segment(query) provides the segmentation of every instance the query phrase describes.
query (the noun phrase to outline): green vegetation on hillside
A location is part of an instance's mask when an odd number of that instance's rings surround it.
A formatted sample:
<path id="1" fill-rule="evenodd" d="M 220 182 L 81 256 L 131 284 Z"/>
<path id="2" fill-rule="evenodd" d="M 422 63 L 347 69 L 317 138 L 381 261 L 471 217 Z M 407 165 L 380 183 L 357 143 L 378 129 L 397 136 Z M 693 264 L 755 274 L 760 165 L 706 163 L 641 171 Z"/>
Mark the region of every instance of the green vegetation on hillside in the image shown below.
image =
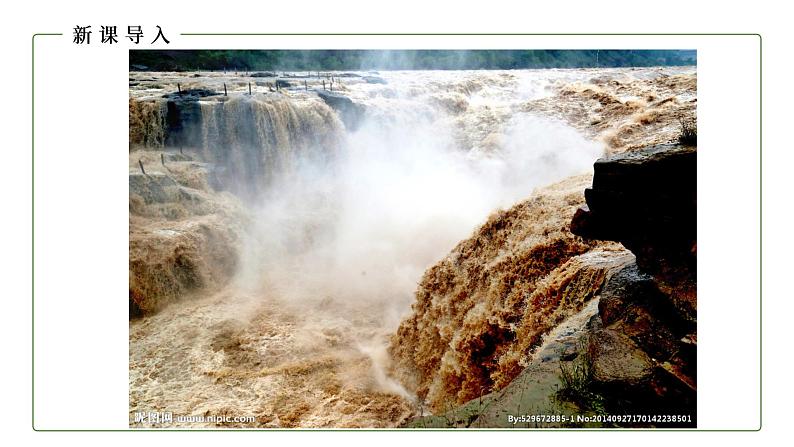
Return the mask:
<path id="1" fill-rule="evenodd" d="M 696 64 L 696 50 L 130 50 L 130 69 L 137 70 L 175 71 L 208 70 L 287 70 L 291 71 L 322 70 L 388 70 L 411 69 L 505 69 L 552 68 L 675 66 Z"/>

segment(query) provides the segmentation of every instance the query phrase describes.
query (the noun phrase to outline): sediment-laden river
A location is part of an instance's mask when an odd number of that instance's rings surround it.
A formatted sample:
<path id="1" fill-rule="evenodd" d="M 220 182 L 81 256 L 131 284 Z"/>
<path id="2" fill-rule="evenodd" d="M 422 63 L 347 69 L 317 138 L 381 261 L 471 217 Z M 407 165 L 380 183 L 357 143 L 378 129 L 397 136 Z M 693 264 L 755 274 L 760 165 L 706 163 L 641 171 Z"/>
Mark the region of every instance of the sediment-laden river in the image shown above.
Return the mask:
<path id="1" fill-rule="evenodd" d="M 137 316 L 130 320 L 130 422 L 134 427 L 136 412 L 169 412 L 176 416 L 253 416 L 256 422 L 226 423 L 222 426 L 271 427 L 394 427 L 421 411 L 411 371 L 396 371 L 389 345 L 401 344 L 396 329 L 409 316 L 422 275 L 470 236 L 495 212 L 531 198 L 534 190 L 562 181 L 543 208 L 547 214 L 524 219 L 528 238 L 522 243 L 541 243 L 559 228 L 551 227 L 576 204 L 567 191 L 580 191 L 594 160 L 603 154 L 673 137 L 679 112 L 694 109 L 694 68 L 478 71 L 407 71 L 372 73 L 276 73 L 271 76 L 247 73 L 130 73 L 130 189 L 131 312 Z M 482 244 L 493 244 L 491 262 L 499 261 L 499 241 L 484 238 Z M 439 326 L 466 332 L 466 322 L 451 325 L 439 320 Z M 215 426 L 207 422 L 172 423 L 165 426 Z M 438 306 L 456 306 L 454 296 Z M 488 312 L 487 305 L 471 312 Z"/>

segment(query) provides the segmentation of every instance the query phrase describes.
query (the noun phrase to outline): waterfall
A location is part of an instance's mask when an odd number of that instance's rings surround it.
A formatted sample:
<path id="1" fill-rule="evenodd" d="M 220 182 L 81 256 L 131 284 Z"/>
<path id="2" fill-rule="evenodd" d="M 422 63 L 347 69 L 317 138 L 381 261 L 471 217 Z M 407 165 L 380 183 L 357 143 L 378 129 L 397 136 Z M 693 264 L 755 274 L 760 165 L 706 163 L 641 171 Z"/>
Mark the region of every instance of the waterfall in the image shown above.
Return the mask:
<path id="1" fill-rule="evenodd" d="M 143 134 L 136 141 L 145 146 L 179 148 L 201 161 L 209 163 L 218 187 L 230 190 L 245 198 L 258 197 L 278 174 L 294 170 L 298 164 L 306 160 L 328 161 L 339 151 L 344 128 L 334 111 L 318 99 L 311 101 L 294 101 L 279 95 L 260 94 L 251 96 L 240 95 L 197 100 L 197 98 L 161 100 L 153 102 L 138 102 L 131 100 L 131 112 L 135 108 L 142 117 L 134 122 L 131 114 L 131 134 Z"/>

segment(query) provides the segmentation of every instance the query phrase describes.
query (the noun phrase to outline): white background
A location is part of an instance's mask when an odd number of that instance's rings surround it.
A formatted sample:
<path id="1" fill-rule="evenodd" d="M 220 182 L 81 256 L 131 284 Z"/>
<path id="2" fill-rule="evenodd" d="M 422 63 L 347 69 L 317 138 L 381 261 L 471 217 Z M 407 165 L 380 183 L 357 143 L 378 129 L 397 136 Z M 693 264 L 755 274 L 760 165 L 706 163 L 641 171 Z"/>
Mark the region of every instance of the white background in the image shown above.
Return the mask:
<path id="1" fill-rule="evenodd" d="M 774 22 L 784 14 L 767 10 L 739 10 L 724 1 L 719 11 L 676 0 L 654 5 L 654 11 L 638 11 L 638 2 L 515 6 L 494 1 L 470 5 L 405 1 L 389 4 L 304 1 L 291 7 L 216 3 L 181 7 L 138 1 L 116 12 L 102 7 L 39 4 L 27 13 L 10 14 L 16 23 L 3 31 L 3 151 L 0 160 L 4 208 L 2 238 L 3 255 L 4 343 L 2 422 L 35 441 L 51 443 L 57 434 L 35 433 L 31 430 L 30 299 L 30 36 L 35 32 L 62 32 L 65 36 L 36 38 L 36 425 L 37 429 L 127 428 L 127 218 L 127 48 L 107 48 L 96 43 L 85 49 L 71 44 L 71 28 L 76 24 L 143 25 L 145 29 L 161 24 L 175 48 L 694 48 L 698 49 L 698 117 L 700 144 L 698 172 L 699 300 L 698 343 L 698 416 L 700 428 L 758 429 L 759 264 L 758 37 L 693 36 L 361 37 L 181 37 L 180 32 L 756 32 L 764 36 L 764 336 L 764 428 L 760 434 L 711 434 L 723 441 L 755 442 L 788 425 L 788 333 L 791 293 L 783 289 L 791 263 L 788 219 L 791 143 L 781 140 L 790 127 L 789 52 L 783 49 L 784 30 Z M 706 434 L 652 433 L 532 433 L 440 433 L 420 435 L 444 442 L 488 442 L 494 436 L 517 442 L 569 442 L 650 443 L 693 441 Z M 246 436 L 246 442 L 334 442 L 399 440 L 409 434 L 261 433 L 241 434 L 132 434 L 125 436 L 127 442 L 223 442 L 217 436 Z M 64 436 L 103 443 L 119 434 L 72 434 Z"/>

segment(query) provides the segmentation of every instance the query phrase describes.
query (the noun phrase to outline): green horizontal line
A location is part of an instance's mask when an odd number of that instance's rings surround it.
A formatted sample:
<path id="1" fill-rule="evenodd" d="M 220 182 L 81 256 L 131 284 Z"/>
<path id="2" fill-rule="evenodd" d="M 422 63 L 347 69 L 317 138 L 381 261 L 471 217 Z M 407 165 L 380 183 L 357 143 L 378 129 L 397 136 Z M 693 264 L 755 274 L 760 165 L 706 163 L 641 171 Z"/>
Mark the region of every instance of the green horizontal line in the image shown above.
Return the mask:
<path id="1" fill-rule="evenodd" d="M 180 35 L 187 36 L 656 36 L 757 36 L 761 37 L 760 33 L 193 33 L 180 33 Z"/>

